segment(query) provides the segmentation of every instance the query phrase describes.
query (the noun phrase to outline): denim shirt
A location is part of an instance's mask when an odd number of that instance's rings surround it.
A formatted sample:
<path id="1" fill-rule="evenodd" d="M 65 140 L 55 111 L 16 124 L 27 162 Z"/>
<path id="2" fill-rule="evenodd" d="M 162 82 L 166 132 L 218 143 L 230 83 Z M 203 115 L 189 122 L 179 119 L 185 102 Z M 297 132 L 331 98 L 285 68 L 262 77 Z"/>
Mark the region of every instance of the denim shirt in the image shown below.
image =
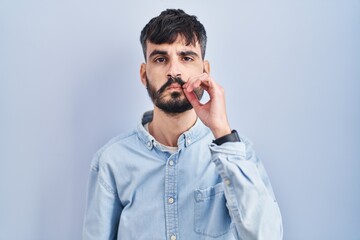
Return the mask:
<path id="1" fill-rule="evenodd" d="M 228 142 L 218 146 L 211 142 L 214 138 L 210 130 L 198 119 L 192 128 L 179 136 L 177 152 L 171 154 L 154 139 L 145 129 L 143 124 L 152 120 L 152 112 L 147 112 L 135 131 L 116 137 L 97 152 L 91 164 L 83 232 L 83 240 L 106 240 L 110 239 L 135 240 L 224 240 L 242 239 L 251 240 L 282 240 L 282 224 L 281 215 L 270 182 L 263 166 L 251 148 L 251 143 L 241 135 L 241 142 Z"/>

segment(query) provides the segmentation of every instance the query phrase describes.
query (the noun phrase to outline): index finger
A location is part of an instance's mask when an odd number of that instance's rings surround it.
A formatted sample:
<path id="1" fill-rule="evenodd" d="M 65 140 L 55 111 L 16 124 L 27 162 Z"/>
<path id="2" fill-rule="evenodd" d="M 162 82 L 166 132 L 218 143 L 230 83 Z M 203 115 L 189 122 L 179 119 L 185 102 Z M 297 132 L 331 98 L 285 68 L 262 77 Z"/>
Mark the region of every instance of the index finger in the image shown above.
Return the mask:
<path id="1" fill-rule="evenodd" d="M 208 74 L 204 73 L 203 73 L 200 75 L 194 76 L 189 78 L 189 79 L 183 86 L 183 88 L 187 90 L 189 92 L 193 91 L 193 89 L 201 86 L 203 88 L 207 91 L 210 86 L 210 78 Z"/>

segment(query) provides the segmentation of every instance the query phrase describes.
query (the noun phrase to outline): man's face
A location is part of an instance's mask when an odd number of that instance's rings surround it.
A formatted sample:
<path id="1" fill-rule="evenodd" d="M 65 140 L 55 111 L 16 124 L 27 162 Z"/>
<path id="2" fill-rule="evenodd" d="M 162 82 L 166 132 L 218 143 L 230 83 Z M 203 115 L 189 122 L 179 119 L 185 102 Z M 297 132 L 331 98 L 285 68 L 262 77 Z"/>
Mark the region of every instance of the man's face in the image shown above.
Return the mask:
<path id="1" fill-rule="evenodd" d="M 200 44 L 186 46 L 182 38 L 178 38 L 173 44 L 159 44 L 147 43 L 147 63 L 141 65 L 141 76 L 143 84 L 146 85 L 149 95 L 155 105 L 166 113 L 175 114 L 184 112 L 192 108 L 183 91 L 182 86 L 190 77 L 198 75 L 204 72 L 208 72 L 208 63 L 203 61 L 201 55 Z M 204 91 L 200 87 L 194 91 L 200 100 Z"/>

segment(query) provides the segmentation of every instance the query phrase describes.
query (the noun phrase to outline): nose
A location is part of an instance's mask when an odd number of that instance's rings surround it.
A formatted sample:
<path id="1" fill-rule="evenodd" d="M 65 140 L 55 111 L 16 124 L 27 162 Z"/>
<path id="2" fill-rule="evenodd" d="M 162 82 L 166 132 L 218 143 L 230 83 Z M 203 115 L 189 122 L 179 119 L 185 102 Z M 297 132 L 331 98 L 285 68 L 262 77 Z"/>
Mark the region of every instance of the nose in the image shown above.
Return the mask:
<path id="1" fill-rule="evenodd" d="M 180 63 L 179 63 L 175 60 L 171 60 L 173 61 L 170 61 L 168 65 L 167 75 L 168 79 L 170 77 L 181 77 L 181 68 Z"/>

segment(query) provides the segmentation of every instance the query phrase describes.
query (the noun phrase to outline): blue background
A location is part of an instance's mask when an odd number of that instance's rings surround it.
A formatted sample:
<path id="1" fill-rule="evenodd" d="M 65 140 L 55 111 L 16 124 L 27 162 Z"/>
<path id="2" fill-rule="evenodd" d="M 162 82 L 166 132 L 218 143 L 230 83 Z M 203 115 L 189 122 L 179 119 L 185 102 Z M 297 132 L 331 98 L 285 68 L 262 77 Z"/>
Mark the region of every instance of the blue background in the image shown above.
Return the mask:
<path id="1" fill-rule="evenodd" d="M 282 211 L 284 226 L 284 240 L 360 240 L 360 234 L 360 45 L 360 0 L 251 1 L 165 0 L 143 1 L 81 0 L 44 1 L 40 0 L 0 0 L 0 205 L 0 239 L 43 240 L 80 240 L 88 174 L 92 155 L 110 138 L 137 126 L 143 112 L 153 107 L 140 81 L 138 68 L 143 60 L 139 39 L 140 31 L 149 20 L 166 8 L 182 8 L 190 14 L 195 14 L 206 27 L 208 34 L 207 58 L 212 65 L 212 75 L 226 90 L 228 112 L 231 126 L 253 140 L 258 154 L 266 166 Z"/>

